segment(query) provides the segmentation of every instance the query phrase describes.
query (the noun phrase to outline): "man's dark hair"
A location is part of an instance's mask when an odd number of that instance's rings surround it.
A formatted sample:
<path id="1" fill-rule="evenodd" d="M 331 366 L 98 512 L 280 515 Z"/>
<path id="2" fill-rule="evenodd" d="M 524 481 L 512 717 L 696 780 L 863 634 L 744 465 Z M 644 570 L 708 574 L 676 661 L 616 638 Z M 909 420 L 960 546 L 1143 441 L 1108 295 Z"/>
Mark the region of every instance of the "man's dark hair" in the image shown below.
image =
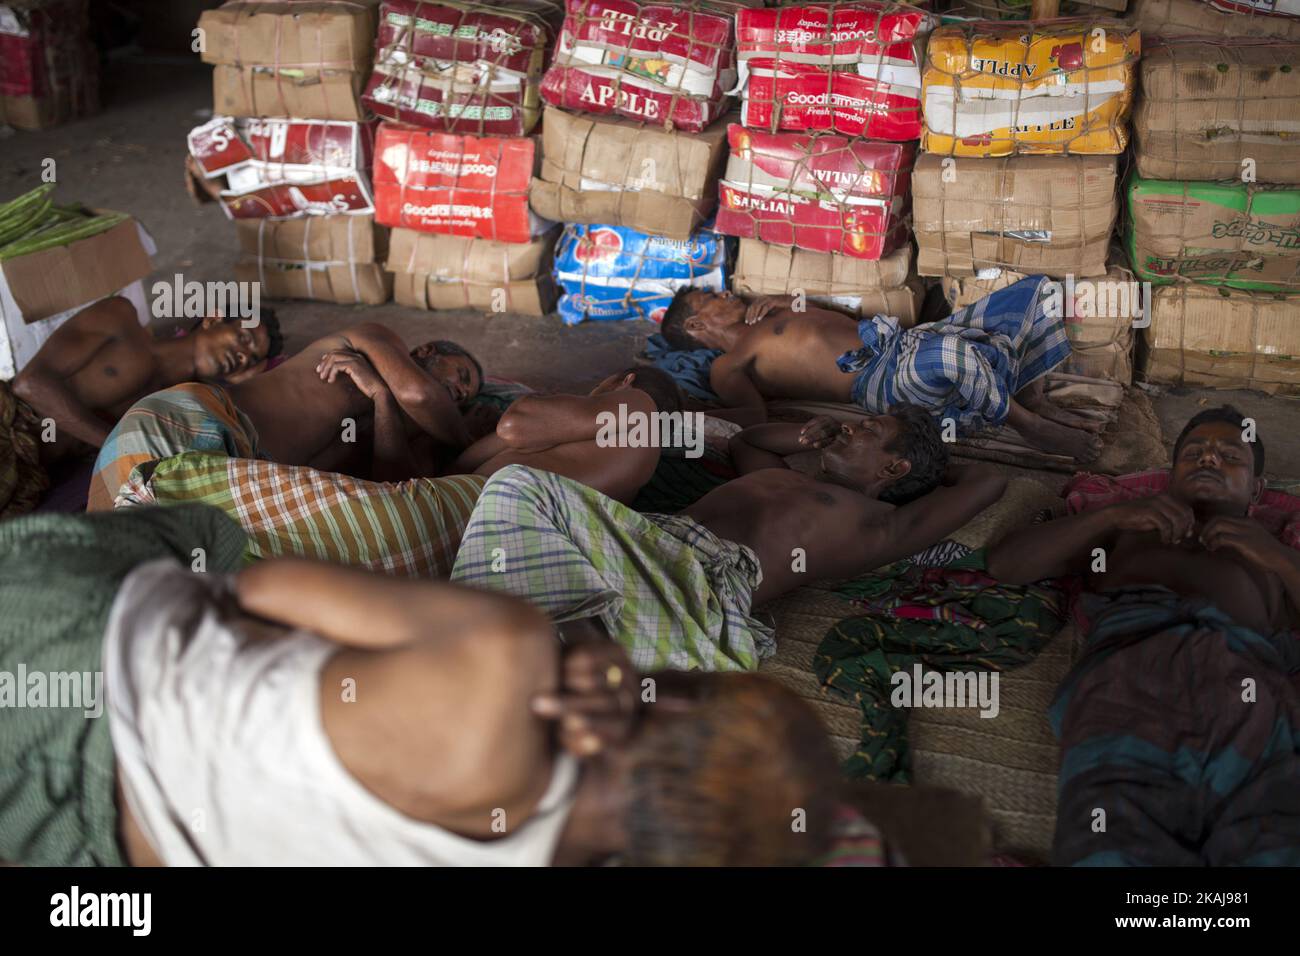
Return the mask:
<path id="1" fill-rule="evenodd" d="M 473 354 L 459 344 L 449 340 L 436 340 L 431 343 L 434 354 L 442 356 L 463 356 L 469 360 L 477 371 L 480 389 L 485 381 L 483 368 L 481 364 Z"/>
<path id="2" fill-rule="evenodd" d="M 623 861 L 632 866 L 788 866 L 808 863 L 829 849 L 837 799 L 838 765 L 825 730 L 810 706 L 790 690 L 761 675 L 662 671 L 654 673 L 658 704 L 647 709 L 638 731 L 628 745 L 628 801 L 624 816 L 628 840 Z M 791 807 L 805 809 L 805 830 L 791 828 Z"/>
<path id="3" fill-rule="evenodd" d="M 904 504 L 933 491 L 941 482 L 948 466 L 948 446 L 942 439 L 938 425 L 930 412 L 917 405 L 901 403 L 891 407 L 887 413 L 898 421 L 899 432 L 887 449 L 906 459 L 911 467 L 907 474 L 884 489 L 880 496 L 881 500 L 895 504 Z"/>
<path id="4" fill-rule="evenodd" d="M 652 398 L 658 411 L 669 413 L 679 412 L 682 408 L 682 396 L 676 381 L 666 372 L 652 366 L 637 366 L 620 373 L 621 378 L 630 374 L 634 376 L 633 387 L 645 392 Z"/>
<path id="5" fill-rule="evenodd" d="M 1226 423 L 1244 430 L 1244 420 L 1248 417 L 1231 405 L 1223 405 L 1218 407 L 1203 410 L 1189 420 L 1179 435 L 1174 446 L 1172 458 L 1176 461 L 1183 445 L 1193 430 L 1206 423 Z M 1262 440 L 1256 435 L 1255 440 L 1249 443 L 1252 447 L 1254 459 L 1254 473 L 1257 478 L 1263 474 L 1265 462 L 1265 449 Z"/>
<path id="6" fill-rule="evenodd" d="M 708 348 L 684 329 L 685 322 L 695 314 L 687 301 L 687 296 L 696 290 L 690 287 L 686 287 L 677 291 L 663 317 L 660 330 L 662 334 L 672 348 L 678 350 L 694 350 Z"/>

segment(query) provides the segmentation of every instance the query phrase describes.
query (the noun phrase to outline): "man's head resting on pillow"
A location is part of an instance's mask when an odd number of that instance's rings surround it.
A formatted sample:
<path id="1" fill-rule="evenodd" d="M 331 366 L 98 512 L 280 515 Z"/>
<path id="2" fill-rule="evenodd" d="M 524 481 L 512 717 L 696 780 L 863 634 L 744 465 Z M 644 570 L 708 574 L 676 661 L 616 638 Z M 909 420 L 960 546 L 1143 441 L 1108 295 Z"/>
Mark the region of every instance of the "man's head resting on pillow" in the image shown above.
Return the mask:
<path id="1" fill-rule="evenodd" d="M 1246 416 L 1234 407 L 1227 405 L 1203 411 L 1190 419 L 1175 443 L 1169 488 L 1169 495 L 1199 511 L 1226 514 L 1243 515 L 1264 490 L 1265 449 L 1262 441 L 1246 423 Z"/>
<path id="2" fill-rule="evenodd" d="M 732 346 L 735 336 L 745 330 L 744 319 L 747 304 L 727 291 L 718 293 L 686 287 L 677 292 L 661 320 L 660 332 L 674 350 L 718 349 L 725 351 Z"/>
<path id="3" fill-rule="evenodd" d="M 838 434 L 832 442 L 821 447 L 821 469 L 826 477 L 839 483 L 858 488 L 889 503 L 904 504 L 932 491 L 941 483 L 948 465 L 948 451 L 933 416 L 920 406 L 901 403 L 892 406 L 887 414 L 870 416 L 842 423 Z"/>

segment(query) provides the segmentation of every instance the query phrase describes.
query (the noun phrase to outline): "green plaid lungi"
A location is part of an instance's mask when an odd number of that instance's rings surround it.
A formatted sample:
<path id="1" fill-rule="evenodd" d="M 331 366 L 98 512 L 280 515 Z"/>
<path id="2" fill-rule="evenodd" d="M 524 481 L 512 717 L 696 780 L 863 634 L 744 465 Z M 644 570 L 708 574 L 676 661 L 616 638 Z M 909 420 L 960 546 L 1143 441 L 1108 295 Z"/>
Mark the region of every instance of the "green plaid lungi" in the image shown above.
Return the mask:
<path id="1" fill-rule="evenodd" d="M 597 616 L 611 636 L 627 649 L 637 669 L 755 670 L 761 659 L 775 652 L 774 630 L 751 616 L 752 594 L 762 580 L 757 556 L 747 547 L 720 538 L 687 516 L 644 515 L 576 481 L 514 464 L 499 471 L 487 481 L 463 537 L 451 579 L 460 583 L 503 591 L 531 600 L 558 623 Z"/>

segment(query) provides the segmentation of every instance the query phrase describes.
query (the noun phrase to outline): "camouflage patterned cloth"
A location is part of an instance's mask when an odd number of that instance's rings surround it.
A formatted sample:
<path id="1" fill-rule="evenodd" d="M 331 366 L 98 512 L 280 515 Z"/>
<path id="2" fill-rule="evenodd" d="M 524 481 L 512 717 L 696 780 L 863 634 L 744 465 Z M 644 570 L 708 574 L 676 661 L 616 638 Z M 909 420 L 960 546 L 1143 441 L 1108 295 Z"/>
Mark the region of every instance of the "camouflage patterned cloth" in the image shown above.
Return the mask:
<path id="1" fill-rule="evenodd" d="M 9 381 L 0 381 L 0 519 L 15 517 L 32 511 L 50 486 L 49 477 L 40 460 L 40 419 L 32 408 L 14 394 Z"/>
<path id="2" fill-rule="evenodd" d="M 1300 865 L 1300 641 L 1292 631 L 1266 637 L 1239 625 L 1211 605 L 1158 587 L 1141 587 L 1082 597 L 1092 625 L 1084 654 L 1062 684 L 1050 713 L 1062 749 L 1058 815 L 1053 851 L 1054 864 L 1088 866 Z"/>
<path id="3" fill-rule="evenodd" d="M 922 566 L 909 558 L 843 584 L 837 592 L 871 612 L 839 622 L 820 643 L 814 659 L 814 671 L 824 687 L 852 700 L 862 709 L 863 723 L 859 749 L 844 763 L 844 772 L 850 777 L 900 783 L 908 782 L 907 711 L 891 706 L 891 675 L 919 664 L 933 670 L 1000 670 L 1028 663 L 1061 628 L 1067 613 L 1064 593 L 1046 585 L 1011 586 L 997 582 L 985 573 L 985 551 L 980 549 L 939 568 Z"/>

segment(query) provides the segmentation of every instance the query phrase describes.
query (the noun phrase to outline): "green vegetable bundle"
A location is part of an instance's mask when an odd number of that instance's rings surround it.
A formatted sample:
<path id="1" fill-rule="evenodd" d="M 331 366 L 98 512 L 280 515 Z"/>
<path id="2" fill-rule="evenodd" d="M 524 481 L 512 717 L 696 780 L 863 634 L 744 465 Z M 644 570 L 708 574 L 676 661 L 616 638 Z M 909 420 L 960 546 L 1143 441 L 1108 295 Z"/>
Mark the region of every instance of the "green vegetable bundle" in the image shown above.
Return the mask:
<path id="1" fill-rule="evenodd" d="M 45 184 L 0 206 L 0 261 L 64 245 L 101 233 L 128 219 L 123 213 L 93 214 L 77 204 L 65 206 L 55 205 L 52 200 L 53 184 Z"/>

